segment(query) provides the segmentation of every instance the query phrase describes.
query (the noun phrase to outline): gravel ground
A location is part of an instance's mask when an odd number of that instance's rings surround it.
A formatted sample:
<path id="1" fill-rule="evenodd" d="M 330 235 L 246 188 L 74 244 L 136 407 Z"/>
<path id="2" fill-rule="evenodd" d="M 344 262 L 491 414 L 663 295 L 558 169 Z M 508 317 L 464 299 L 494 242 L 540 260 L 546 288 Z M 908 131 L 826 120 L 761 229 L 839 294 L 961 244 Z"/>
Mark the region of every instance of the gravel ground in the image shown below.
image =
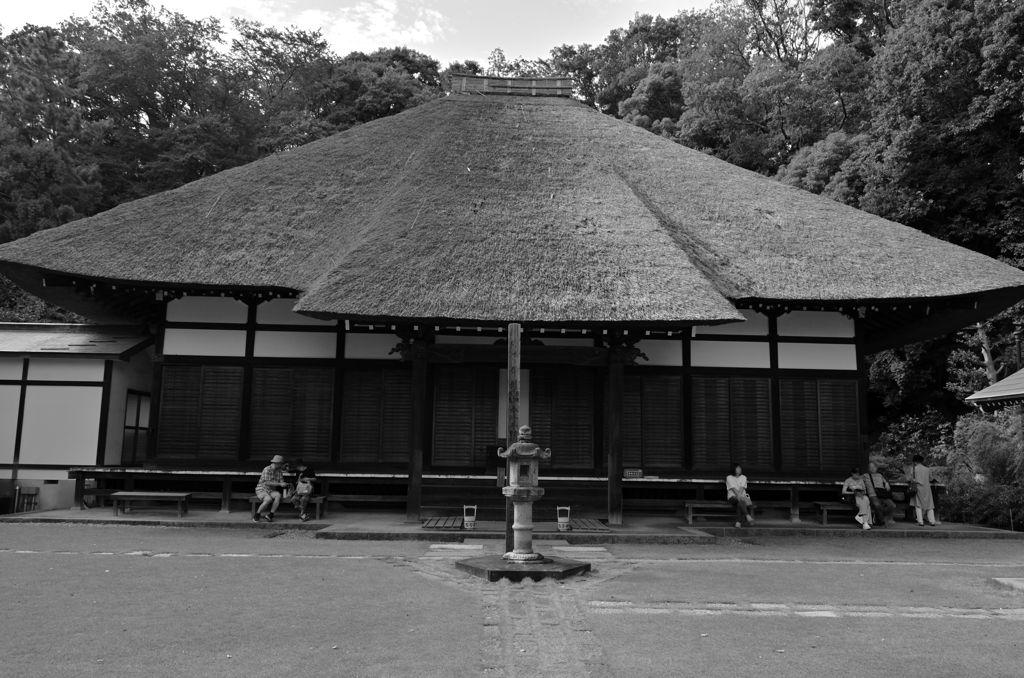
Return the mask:
<path id="1" fill-rule="evenodd" d="M 498 552 L 498 542 L 455 546 L 419 542 L 354 542 L 316 539 L 304 532 L 133 527 L 0 524 L 0 653 L 4 676 L 275 676 L 291 672 L 346 676 L 502 676 L 506 677 L 759 676 L 1021 676 L 1024 663 L 1024 595 L 992 585 L 992 577 L 1024 577 L 1024 547 L 1018 542 L 970 540 L 859 540 L 800 538 L 721 540 L 717 546 L 609 546 L 604 550 L 557 554 L 593 560 L 594 573 L 565 583 L 489 584 L 454 570 L 453 559 Z"/>

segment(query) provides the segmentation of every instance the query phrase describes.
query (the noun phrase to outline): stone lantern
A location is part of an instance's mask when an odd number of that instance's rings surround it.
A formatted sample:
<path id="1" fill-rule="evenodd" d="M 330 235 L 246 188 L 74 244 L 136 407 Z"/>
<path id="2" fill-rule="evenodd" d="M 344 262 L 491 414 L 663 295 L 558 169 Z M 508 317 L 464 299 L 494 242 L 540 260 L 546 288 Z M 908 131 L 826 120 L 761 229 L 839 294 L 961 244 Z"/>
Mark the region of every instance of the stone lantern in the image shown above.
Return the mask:
<path id="1" fill-rule="evenodd" d="M 504 559 L 510 562 L 548 562 L 543 555 L 534 552 L 532 546 L 533 514 L 532 503 L 544 495 L 544 489 L 538 486 L 540 459 L 547 459 L 551 457 L 551 449 L 543 449 L 532 441 L 532 432 L 529 426 L 524 426 L 519 429 L 518 441 L 510 446 L 507 451 L 499 447 L 498 456 L 509 460 L 509 485 L 503 488 L 503 494 L 512 500 L 514 508 L 513 520 L 514 550 L 504 555 Z"/>

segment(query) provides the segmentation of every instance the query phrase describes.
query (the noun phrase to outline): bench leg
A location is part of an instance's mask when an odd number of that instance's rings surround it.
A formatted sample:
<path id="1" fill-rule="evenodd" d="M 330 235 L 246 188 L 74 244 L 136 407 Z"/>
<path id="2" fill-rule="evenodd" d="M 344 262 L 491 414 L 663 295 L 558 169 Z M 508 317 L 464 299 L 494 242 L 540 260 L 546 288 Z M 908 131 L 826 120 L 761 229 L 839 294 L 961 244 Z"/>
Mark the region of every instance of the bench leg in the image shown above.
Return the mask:
<path id="1" fill-rule="evenodd" d="M 86 508 L 84 504 L 84 477 L 80 474 L 75 474 L 74 501 L 73 506 L 79 510 L 85 510 Z"/>
<path id="2" fill-rule="evenodd" d="M 220 512 L 225 513 L 230 513 L 230 506 L 231 488 L 232 482 L 229 480 L 224 480 L 222 484 L 222 498 Z"/>
<path id="3" fill-rule="evenodd" d="M 118 499 L 112 497 L 113 511 L 114 518 L 118 516 Z"/>
<path id="4" fill-rule="evenodd" d="M 824 526 L 828 525 L 827 524 L 827 517 L 828 509 L 826 508 L 822 508 L 821 511 L 821 524 Z"/>
<path id="5" fill-rule="evenodd" d="M 693 511 L 692 507 L 687 507 L 686 511 L 686 515 L 687 523 L 690 525 L 694 524 L 693 523 Z"/>
<path id="6" fill-rule="evenodd" d="M 799 512 L 799 488 L 793 487 L 791 491 L 790 523 L 801 523 Z"/>

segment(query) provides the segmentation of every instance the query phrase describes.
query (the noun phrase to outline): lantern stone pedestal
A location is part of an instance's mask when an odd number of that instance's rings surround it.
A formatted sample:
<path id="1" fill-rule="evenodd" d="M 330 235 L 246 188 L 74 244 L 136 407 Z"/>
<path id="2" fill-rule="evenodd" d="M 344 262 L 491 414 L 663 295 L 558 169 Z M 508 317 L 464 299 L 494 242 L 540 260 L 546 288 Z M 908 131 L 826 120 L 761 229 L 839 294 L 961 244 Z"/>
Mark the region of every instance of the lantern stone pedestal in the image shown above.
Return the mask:
<path id="1" fill-rule="evenodd" d="M 493 582 L 505 579 L 516 582 L 528 579 L 535 581 L 550 579 L 560 580 L 591 571 L 591 563 L 554 557 L 545 558 L 541 561 L 514 562 L 497 555 L 470 559 L 456 562 L 457 569 Z"/>
<path id="2" fill-rule="evenodd" d="M 591 567 L 589 563 L 547 557 L 533 551 L 532 530 L 533 503 L 544 495 L 544 490 L 538 486 L 540 460 L 550 458 L 551 450 L 542 448 L 531 441 L 531 429 L 526 425 L 519 429 L 518 441 L 507 450 L 499 449 L 498 456 L 509 460 L 509 484 L 501 492 L 513 502 L 513 550 L 500 557 L 496 556 L 471 559 L 455 563 L 458 569 L 494 582 L 502 578 L 518 581 L 528 578 L 537 581 L 547 578 L 559 579 L 589 571 Z"/>

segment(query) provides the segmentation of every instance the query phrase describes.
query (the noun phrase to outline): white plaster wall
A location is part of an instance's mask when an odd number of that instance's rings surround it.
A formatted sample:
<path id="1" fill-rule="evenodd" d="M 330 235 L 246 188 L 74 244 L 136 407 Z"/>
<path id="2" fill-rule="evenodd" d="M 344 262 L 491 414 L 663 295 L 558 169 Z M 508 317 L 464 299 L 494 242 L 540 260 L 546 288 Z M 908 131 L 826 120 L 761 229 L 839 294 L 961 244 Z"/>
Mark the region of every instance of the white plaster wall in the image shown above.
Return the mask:
<path id="1" fill-rule="evenodd" d="M 254 351 L 254 357 L 324 358 L 331 359 L 336 358 L 337 336 L 334 332 L 296 332 L 274 331 L 257 331 L 255 336 Z"/>
<path id="2" fill-rule="evenodd" d="M 855 334 L 855 324 L 853 320 L 838 312 L 794 311 L 779 317 L 777 321 L 778 335 L 783 336 L 853 338 Z"/>
<path id="3" fill-rule="evenodd" d="M 693 336 L 704 334 L 752 336 L 768 336 L 768 317 L 753 310 L 743 309 L 738 311 L 747 319 L 745 321 L 712 326 L 698 326 L 693 329 Z"/>
<path id="4" fill-rule="evenodd" d="M 120 465 L 122 456 L 123 438 L 127 414 L 128 389 L 149 393 L 152 387 L 152 361 L 153 349 L 151 348 L 133 356 L 129 362 L 121 361 L 113 361 L 111 393 L 104 458 L 104 465 Z M 143 405 L 146 409 L 144 421 L 148 421 L 148 405 Z"/>
<path id="5" fill-rule="evenodd" d="M 129 368 L 128 377 L 128 388 L 148 393 L 152 390 L 153 370 L 152 360 L 155 350 L 152 346 L 132 357 L 128 364 Z"/>
<path id="6" fill-rule="evenodd" d="M 857 370 L 856 347 L 852 344 L 779 343 L 778 347 L 779 359 L 779 368 L 784 369 L 831 370 Z"/>
<path id="7" fill-rule="evenodd" d="M 14 385 L 0 385 L 0 463 L 13 463 L 14 448 L 16 433 L 17 419 L 19 408 L 21 387 Z"/>
<path id="8" fill-rule="evenodd" d="M 371 359 L 400 360 L 399 354 L 388 354 L 402 340 L 395 334 L 374 334 L 346 333 L 345 338 L 345 359 Z"/>
<path id="9" fill-rule="evenodd" d="M 102 382 L 104 374 L 104 360 L 98 359 L 65 359 L 32 357 L 29 361 L 28 380 L 65 381 Z"/>
<path id="10" fill-rule="evenodd" d="M 499 338 L 493 336 L 471 335 L 437 335 L 435 339 L 435 344 L 458 345 L 494 345 Z"/>
<path id="11" fill-rule="evenodd" d="M 637 358 L 637 366 L 683 366 L 682 342 L 673 340 L 643 340 L 637 343 L 637 348 L 645 354 L 649 360 L 645 361 L 641 358 Z"/>
<path id="12" fill-rule="evenodd" d="M 70 508 L 73 506 L 75 481 L 67 479 L 67 471 L 52 471 L 26 470 L 19 472 L 19 479 L 13 484 L 23 487 L 39 487 L 39 492 L 37 502 L 37 510 L 41 511 Z M 57 480 L 57 483 L 45 483 L 44 480 Z"/>
<path id="13" fill-rule="evenodd" d="M 768 343 L 754 342 L 725 342 L 703 341 L 691 341 L 691 366 L 696 367 L 770 368 L 770 347 Z"/>
<path id="14" fill-rule="evenodd" d="M 585 337 L 566 337 L 559 334 L 554 335 L 549 333 L 543 334 L 533 334 L 533 338 L 540 340 L 545 346 L 570 346 L 593 347 L 596 339 Z"/>
<path id="15" fill-rule="evenodd" d="M 181 298 L 170 301 L 167 306 L 167 313 L 166 320 L 174 322 L 195 322 L 241 324 L 247 323 L 248 308 L 245 303 L 229 297 L 218 297 L 186 296 Z"/>
<path id="16" fill-rule="evenodd" d="M 164 343 L 164 355 L 185 355 L 231 357 L 245 357 L 246 334 L 245 330 L 216 330 L 169 328 L 165 330 Z"/>
<path id="17" fill-rule="evenodd" d="M 120 465 L 123 433 L 129 382 L 130 365 L 122 361 L 114 361 L 112 374 L 104 457 L 104 465 Z"/>
<path id="18" fill-rule="evenodd" d="M 333 326 L 337 324 L 336 320 L 324 321 L 293 312 L 292 309 L 298 300 L 280 298 L 267 301 L 257 305 L 257 324 L 264 324 Z"/>
<path id="19" fill-rule="evenodd" d="M 23 371 L 23 359 L 15 357 L 0 357 L 0 380 L 21 380 Z"/>
<path id="20" fill-rule="evenodd" d="M 508 400 L 508 373 L 507 369 L 501 369 L 499 375 L 498 401 L 499 405 L 498 418 L 496 424 L 497 438 L 504 439 L 507 435 L 507 428 Z M 530 369 L 520 369 L 520 393 L 519 426 L 529 426 L 530 398 Z"/>
<path id="21" fill-rule="evenodd" d="M 93 465 L 96 460 L 102 393 L 102 386 L 27 386 L 20 463 L 26 464 Z"/>

